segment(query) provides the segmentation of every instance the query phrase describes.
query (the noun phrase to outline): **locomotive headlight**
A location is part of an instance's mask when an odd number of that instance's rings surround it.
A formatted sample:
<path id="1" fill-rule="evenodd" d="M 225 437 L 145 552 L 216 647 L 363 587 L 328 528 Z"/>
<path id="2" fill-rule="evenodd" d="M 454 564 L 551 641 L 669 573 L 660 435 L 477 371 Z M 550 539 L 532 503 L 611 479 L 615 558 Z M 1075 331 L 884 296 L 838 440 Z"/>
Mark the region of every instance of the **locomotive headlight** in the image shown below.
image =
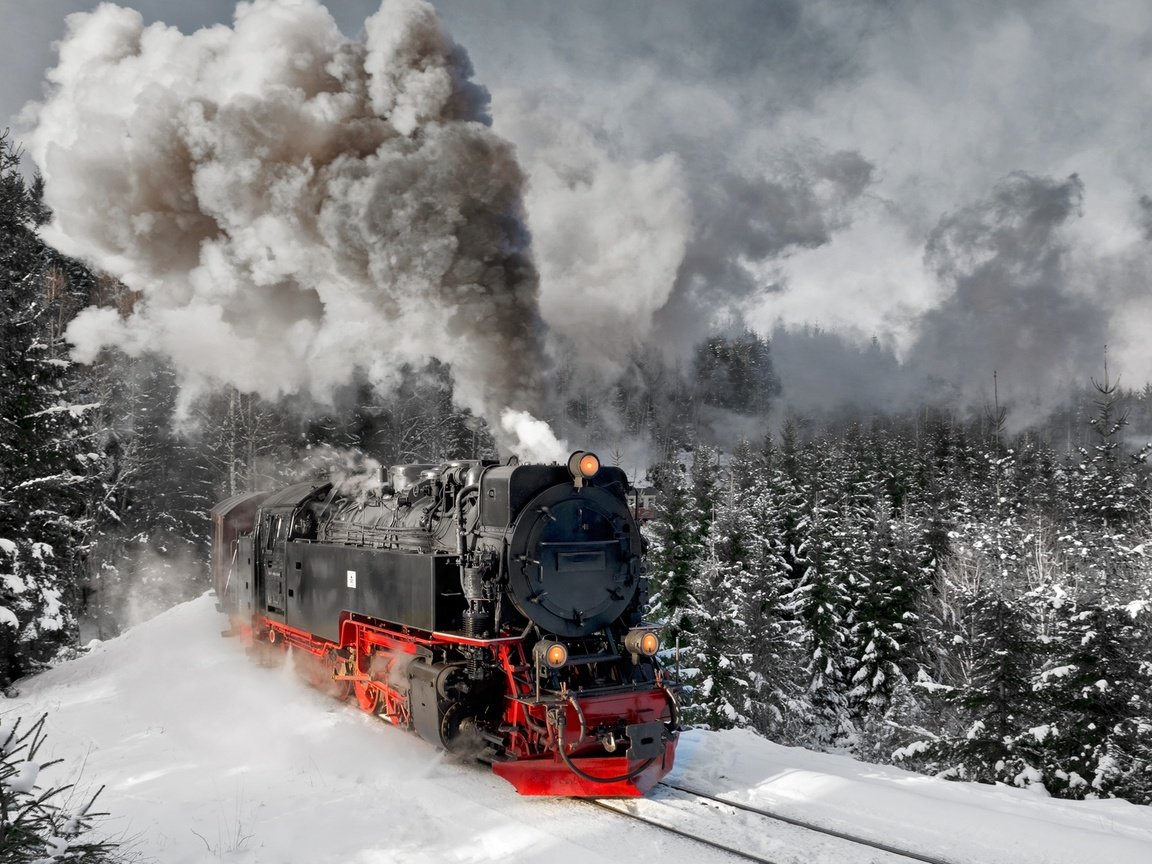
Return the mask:
<path id="1" fill-rule="evenodd" d="M 586 478 L 591 478 L 598 472 L 600 465 L 598 457 L 592 453 L 585 453 L 579 462 L 579 470 L 582 476 Z"/>
<path id="2" fill-rule="evenodd" d="M 559 642 L 543 640 L 536 644 L 533 650 L 537 659 L 551 668 L 561 668 L 568 660 L 568 651 L 565 645 Z"/>
<path id="3" fill-rule="evenodd" d="M 657 634 L 650 630 L 632 630 L 626 636 L 624 642 L 625 647 L 628 652 L 635 655 L 641 655 L 650 657 L 655 655 L 659 648 L 659 640 Z"/>
<path id="4" fill-rule="evenodd" d="M 571 474 L 578 482 L 583 480 L 592 478 L 600 470 L 600 460 L 594 453 L 583 451 L 576 451 L 569 456 L 568 467 Z"/>

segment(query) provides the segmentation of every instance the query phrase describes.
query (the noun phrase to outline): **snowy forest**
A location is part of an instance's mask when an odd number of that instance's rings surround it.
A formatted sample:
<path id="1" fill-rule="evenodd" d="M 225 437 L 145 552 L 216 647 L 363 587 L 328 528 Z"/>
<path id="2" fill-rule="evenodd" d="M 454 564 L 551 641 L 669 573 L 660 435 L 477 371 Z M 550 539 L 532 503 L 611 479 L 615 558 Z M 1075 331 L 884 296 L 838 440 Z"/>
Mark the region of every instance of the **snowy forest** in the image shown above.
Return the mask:
<path id="1" fill-rule="evenodd" d="M 1063 453 L 1031 434 L 1004 435 L 1002 416 L 964 422 L 941 412 L 813 432 L 787 421 L 779 438 L 741 444 L 726 460 L 705 445 L 696 446 L 689 470 L 673 460 L 653 469 L 663 494 L 650 557 L 659 617 L 681 646 L 681 676 L 691 683 L 691 718 L 714 727 L 751 726 L 774 740 L 815 747 L 845 747 L 870 761 L 888 761 L 944 776 L 1022 786 L 1038 783 L 1059 796 L 1114 795 L 1145 803 L 1152 799 L 1152 630 L 1148 472 L 1143 451 L 1127 455 L 1119 443 L 1125 415 L 1115 385 L 1097 388 L 1096 445 Z M 1146 392 L 1135 403 L 1147 408 Z"/>
<path id="2" fill-rule="evenodd" d="M 1046 423 L 1017 429 L 1010 406 L 843 409 L 812 416 L 788 410 L 788 390 L 773 371 L 769 339 L 745 330 L 708 340 L 681 366 L 640 356 L 609 398 L 582 392 L 561 365 L 554 376 L 558 399 L 543 413 L 561 436 L 621 461 L 624 442 L 642 441 L 648 464 L 622 466 L 659 490 L 658 516 L 647 526 L 653 619 L 664 624 L 666 661 L 685 683 L 686 719 L 715 728 L 745 726 L 782 743 L 835 750 L 960 779 L 1042 786 L 1061 797 L 1118 796 L 1141 804 L 1152 801 L 1152 500 L 1147 444 L 1130 433 L 1152 429 L 1152 384 L 1133 391 L 1105 365 Z M 454 405 L 450 367 L 404 368 L 398 392 L 378 397 L 368 384 L 346 388 L 325 408 L 295 397 L 275 403 L 228 388 L 184 405 L 173 368 L 157 357 L 106 351 L 92 364 L 73 363 L 64 330 L 80 309 L 97 304 L 129 313 L 138 295 L 45 244 L 37 228 L 47 222 L 40 181 L 23 176 L 19 144 L 0 138 L 1 417 L 0 449 L 0 685 L 7 687 L 80 646 L 207 590 L 208 509 L 224 496 L 331 470 L 407 461 L 497 455 L 483 420 Z"/>

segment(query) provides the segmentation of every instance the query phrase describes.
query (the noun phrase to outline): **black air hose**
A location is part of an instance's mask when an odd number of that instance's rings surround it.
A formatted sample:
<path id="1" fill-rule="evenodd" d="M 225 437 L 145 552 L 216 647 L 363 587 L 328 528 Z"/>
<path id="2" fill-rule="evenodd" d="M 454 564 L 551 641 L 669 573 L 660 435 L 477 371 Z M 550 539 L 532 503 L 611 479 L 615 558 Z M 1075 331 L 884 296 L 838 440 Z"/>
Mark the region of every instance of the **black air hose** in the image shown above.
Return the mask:
<path id="1" fill-rule="evenodd" d="M 559 710 L 557 720 L 557 725 L 559 732 L 558 750 L 566 766 L 575 774 L 591 782 L 607 784 L 632 780 L 650 767 L 654 762 L 656 757 L 650 757 L 633 770 L 624 774 L 613 777 L 598 777 L 588 773 L 577 766 L 567 754 L 563 739 L 563 735 L 566 725 L 566 711 Z M 581 742 L 585 736 L 585 727 L 583 713 L 573 697 L 568 698 L 581 720 Z"/>

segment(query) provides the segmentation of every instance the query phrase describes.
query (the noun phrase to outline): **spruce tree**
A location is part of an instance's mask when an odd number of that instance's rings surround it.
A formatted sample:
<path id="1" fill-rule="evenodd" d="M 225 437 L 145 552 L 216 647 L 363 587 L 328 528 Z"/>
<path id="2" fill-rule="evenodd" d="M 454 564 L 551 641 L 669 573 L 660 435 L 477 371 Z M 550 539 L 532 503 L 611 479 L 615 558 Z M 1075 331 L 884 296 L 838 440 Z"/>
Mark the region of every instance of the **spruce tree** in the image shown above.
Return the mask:
<path id="1" fill-rule="evenodd" d="M 1152 616 L 1146 602 L 1136 602 L 1122 606 L 1091 604 L 1079 607 L 1069 604 L 1063 606 L 1046 667 L 1036 677 L 1035 691 L 1051 727 L 1042 748 L 1046 766 L 1045 782 L 1053 793 L 1068 797 L 1121 794 L 1138 803 L 1152 803 L 1152 752 L 1147 737 L 1152 728 L 1152 672 L 1146 659 L 1152 646 Z"/>
<path id="2" fill-rule="evenodd" d="M 788 599 L 793 624 L 791 636 L 803 647 L 807 702 L 810 706 L 811 742 L 821 746 L 845 743 L 853 740 L 855 732 L 849 717 L 845 680 L 846 658 L 850 638 L 848 619 L 851 601 L 844 573 L 839 567 L 835 530 L 835 511 L 822 500 L 821 493 L 816 491 L 798 527 L 803 539 L 794 552 L 794 565 L 797 581 Z"/>
<path id="3" fill-rule="evenodd" d="M 749 672 L 753 709 L 752 723 L 755 729 L 775 739 L 797 744 L 806 740 L 808 730 L 807 681 L 803 673 L 804 661 L 802 646 L 790 636 L 795 630 L 789 601 L 794 585 L 795 550 L 800 544 L 801 500 L 792 481 L 779 470 L 771 436 L 766 436 L 759 454 L 753 456 L 748 448 L 738 448 L 731 466 L 736 487 L 753 528 L 747 568 L 752 579 L 748 588 L 746 620 L 749 637 Z"/>
<path id="4" fill-rule="evenodd" d="M 746 618 L 751 577 L 746 568 L 752 527 L 732 495 L 723 503 L 704 540 L 704 550 L 691 579 L 689 616 L 693 626 L 688 654 L 692 673 L 687 677 L 692 697 L 686 716 L 692 721 L 706 723 L 714 729 L 749 725 L 753 704 L 749 675 L 750 656 L 747 649 L 750 638 Z"/>
<path id="5" fill-rule="evenodd" d="M 45 739 L 45 715 L 22 730 L 20 717 L 0 724 L 0 859 L 9 864 L 52 864 L 56 862 L 73 862 L 77 864 L 112 864 L 123 859 L 116 843 L 96 836 L 93 831 L 94 821 L 103 814 L 94 812 L 93 807 L 99 792 L 68 807 L 63 801 L 72 787 L 47 784 L 42 777 L 61 760 L 45 760 L 41 754 Z"/>
<path id="6" fill-rule="evenodd" d="M 957 743 L 955 755 L 965 764 L 969 778 L 990 782 L 994 780 L 1022 784 L 1040 779 L 1030 773 L 1038 769 L 1035 757 L 1028 746 L 1028 730 L 1039 725 L 1044 717 L 1036 704 L 1031 685 L 1036 643 L 1025 607 L 1018 601 L 997 593 L 981 593 L 972 598 L 970 617 L 972 624 L 970 649 L 972 660 L 971 676 L 966 686 L 958 692 L 957 699 L 966 710 L 968 726 L 965 738 Z M 1023 749 L 1016 743 L 1023 740 Z"/>
<path id="7" fill-rule="evenodd" d="M 922 636 L 917 612 L 921 595 L 931 571 L 926 565 L 928 553 L 915 528 L 904 520 L 891 518 L 885 498 L 873 506 L 866 534 L 860 538 L 867 553 L 862 570 L 863 582 L 853 594 L 852 640 L 856 657 L 849 698 L 861 720 L 867 716 L 882 717 L 897 692 L 908 692 L 908 680 L 905 669 L 913 672 Z"/>
<path id="8" fill-rule="evenodd" d="M 658 494 L 656 518 L 646 527 L 650 543 L 648 560 L 652 602 L 650 613 L 654 620 L 663 622 L 663 640 L 665 644 L 674 644 L 682 634 L 693 630 L 689 610 L 691 606 L 691 582 L 700 557 L 699 534 L 699 517 L 686 470 L 682 464 L 671 459 L 650 469 L 649 475 Z"/>
<path id="9" fill-rule="evenodd" d="M 27 184 L 19 170 L 20 155 L 6 136 L 0 134 L 0 419 L 0 621 L 0 688 L 37 668 L 62 646 L 74 640 L 81 568 L 81 545 L 89 526 L 86 516 L 84 487 L 91 482 L 82 445 L 85 414 L 92 406 L 73 403 L 67 390 L 70 371 L 60 327 L 61 305 L 70 301 L 71 264 L 44 245 L 36 230 L 48 217 L 39 200 L 39 183 Z"/>

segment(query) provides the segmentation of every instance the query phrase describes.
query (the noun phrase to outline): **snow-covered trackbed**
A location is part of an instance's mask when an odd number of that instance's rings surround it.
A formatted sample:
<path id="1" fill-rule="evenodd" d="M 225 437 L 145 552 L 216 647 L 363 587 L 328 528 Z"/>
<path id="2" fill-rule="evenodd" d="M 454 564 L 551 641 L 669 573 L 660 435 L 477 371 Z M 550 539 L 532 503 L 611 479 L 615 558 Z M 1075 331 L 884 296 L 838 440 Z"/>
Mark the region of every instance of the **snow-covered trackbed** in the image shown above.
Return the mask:
<path id="1" fill-rule="evenodd" d="M 307 688 L 289 668 L 265 669 L 249 662 L 237 640 L 222 639 L 212 598 L 204 597 L 167 612 L 82 656 L 20 684 L 20 696 L 0 702 L 0 716 L 48 714 L 45 757 L 64 759 L 45 780 L 80 783 L 78 794 L 106 785 L 100 801 L 110 832 L 134 839 L 141 856 L 165 864 L 223 861 L 240 864 L 443 864 L 496 861 L 592 864 L 642 859 L 710 864 L 740 860 L 732 855 L 577 801 L 520 797 L 485 766 L 454 763 L 427 743 Z M 1152 809 L 1115 801 L 1063 802 L 1016 789 L 958 784 L 839 756 L 781 747 L 745 731 L 718 733 L 690 730 L 682 735 L 670 784 L 723 800 L 724 804 L 663 787 L 644 800 L 612 804 L 659 817 L 683 833 L 754 853 L 775 864 L 907 863 L 908 859 L 741 810 L 752 808 L 957 864 L 1146 864 L 1152 860 Z"/>
<path id="2" fill-rule="evenodd" d="M 742 859 L 765 864 L 799 864 L 811 860 L 814 852 L 842 862 L 865 861 L 877 864 L 905 864 L 914 860 L 926 864 L 968 864 L 963 862 L 930 856 L 765 810 L 678 785 L 662 783 L 645 799 L 601 799 L 591 803 L 726 852 Z"/>

